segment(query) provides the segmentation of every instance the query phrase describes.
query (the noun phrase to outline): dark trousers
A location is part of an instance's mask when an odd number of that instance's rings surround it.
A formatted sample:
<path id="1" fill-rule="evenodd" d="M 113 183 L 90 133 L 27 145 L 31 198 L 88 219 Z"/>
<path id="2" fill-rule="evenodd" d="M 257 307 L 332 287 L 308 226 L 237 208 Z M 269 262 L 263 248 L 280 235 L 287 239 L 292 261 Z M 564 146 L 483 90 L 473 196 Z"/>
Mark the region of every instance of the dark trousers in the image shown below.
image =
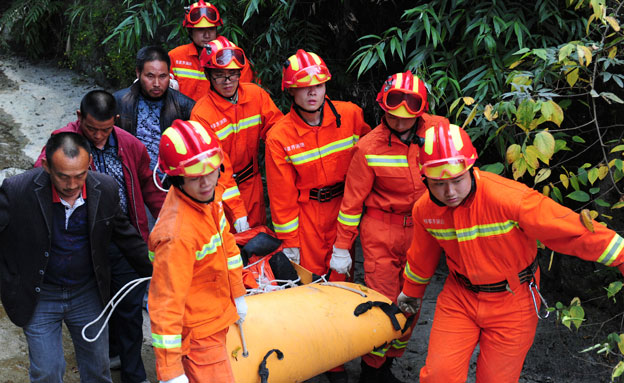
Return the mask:
<path id="1" fill-rule="evenodd" d="M 145 292 L 145 283 L 142 283 L 125 296 L 116 308 L 110 320 L 109 326 L 110 352 L 111 356 L 119 355 L 121 363 L 121 379 L 123 383 L 138 383 L 146 380 L 146 374 L 141 355 L 141 351 L 143 339 L 143 329 L 142 299 Z M 125 284 L 139 277 L 115 245 L 111 245 L 109 252 L 111 263 L 111 296 L 121 289 Z"/>

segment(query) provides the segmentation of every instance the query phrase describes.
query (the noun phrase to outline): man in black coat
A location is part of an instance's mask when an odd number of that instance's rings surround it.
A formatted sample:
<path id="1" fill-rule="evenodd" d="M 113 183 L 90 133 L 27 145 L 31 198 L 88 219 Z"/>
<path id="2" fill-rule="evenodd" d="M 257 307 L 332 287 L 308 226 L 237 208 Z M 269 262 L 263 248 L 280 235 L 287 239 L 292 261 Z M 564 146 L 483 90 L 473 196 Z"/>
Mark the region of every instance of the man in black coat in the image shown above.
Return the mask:
<path id="1" fill-rule="evenodd" d="M 74 344 L 81 381 L 110 383 L 108 348 L 108 337 L 105 332 L 94 342 L 86 342 L 81 335 L 82 328 L 97 317 L 110 297 L 110 270 L 108 252 L 111 241 L 116 244 L 133 267 L 142 276 L 150 276 L 152 271 L 145 242 L 121 211 L 116 182 L 109 176 L 89 171 L 89 143 L 80 135 L 68 132 L 52 136 L 46 145 L 46 159 L 43 166 L 6 179 L 0 188 L 0 288 L 2 304 L 12 322 L 23 329 L 29 346 L 30 382 L 62 382 L 65 367 L 61 331 L 63 321 L 69 330 Z M 93 337 L 97 330 L 91 329 L 86 336 Z"/>

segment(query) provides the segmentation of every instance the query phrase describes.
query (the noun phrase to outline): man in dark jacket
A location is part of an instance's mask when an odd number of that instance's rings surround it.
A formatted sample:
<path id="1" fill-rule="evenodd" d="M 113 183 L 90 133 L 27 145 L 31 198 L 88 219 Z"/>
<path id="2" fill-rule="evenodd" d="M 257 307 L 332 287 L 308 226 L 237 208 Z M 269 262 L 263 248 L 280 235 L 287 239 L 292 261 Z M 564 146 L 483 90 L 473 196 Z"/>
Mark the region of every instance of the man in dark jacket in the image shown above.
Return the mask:
<path id="1" fill-rule="evenodd" d="M 170 79 L 169 74 L 171 63 L 167 52 L 156 46 L 147 46 L 138 51 L 136 61 L 136 71 L 137 81 L 129 87 L 115 92 L 114 96 L 117 102 L 117 109 L 118 117 L 116 121 L 117 125 L 138 138 L 146 147 L 151 158 L 150 169 L 154 169 L 158 156 L 158 148 L 162 132 L 176 119 L 188 120 L 195 101 L 174 89 L 169 88 Z"/>
<path id="2" fill-rule="evenodd" d="M 116 183 L 110 176 L 89 171 L 89 143 L 76 133 L 62 133 L 51 137 L 46 146 L 46 158 L 42 162 L 43 168 L 36 168 L 6 179 L 0 188 L 0 268 L 2 304 L 12 322 L 23 329 L 29 346 L 30 382 L 62 382 L 65 368 L 61 331 L 63 321 L 69 330 L 76 350 L 76 357 L 82 381 L 111 383 L 108 354 L 108 337 L 105 331 L 96 341 L 89 343 L 81 337 L 82 328 L 98 316 L 110 295 L 110 274 L 108 248 L 112 240 L 137 272 L 142 276 L 150 276 L 151 270 L 146 244 L 121 209 Z M 85 335 L 93 338 L 96 332 L 92 330 Z"/>
<path id="3" fill-rule="evenodd" d="M 153 216 L 157 217 L 166 194 L 155 186 L 149 165 L 150 161 L 146 148 L 136 137 L 114 125 L 116 106 L 115 100 L 110 93 L 100 90 L 94 90 L 85 95 L 77 112 L 78 120 L 61 129 L 55 131 L 51 134 L 68 131 L 79 133 L 87 138 L 93 158 L 92 170 L 107 174 L 113 177 L 118 184 L 120 206 L 123 212 L 130 218 L 131 222 L 146 241 L 148 236 L 148 221 L 145 206 L 146 204 Z M 141 304 L 145 287 L 135 289 L 125 297 L 115 311 L 110 323 L 112 345 L 111 350 L 113 355 L 119 355 L 121 363 L 122 383 L 137 383 L 146 381 L 146 375 L 141 356 L 141 350 L 143 337 L 142 328 L 143 318 Z M 138 277 L 133 269 L 125 260 L 116 246 L 110 245 L 109 252 L 112 275 L 112 293 L 116 292 L 128 282 Z M 41 165 L 42 154 L 35 166 Z"/>

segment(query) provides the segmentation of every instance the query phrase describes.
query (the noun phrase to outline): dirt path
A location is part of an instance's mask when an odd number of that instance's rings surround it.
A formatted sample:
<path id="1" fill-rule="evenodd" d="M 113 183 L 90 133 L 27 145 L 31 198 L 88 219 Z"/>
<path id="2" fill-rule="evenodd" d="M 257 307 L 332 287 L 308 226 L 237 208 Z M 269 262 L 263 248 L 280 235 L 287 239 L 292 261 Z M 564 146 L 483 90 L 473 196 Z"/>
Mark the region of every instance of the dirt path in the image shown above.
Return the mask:
<path id="1" fill-rule="evenodd" d="M 57 69 L 52 63 L 34 65 L 19 58 L 4 56 L 0 58 L 0 180 L 29 168 L 40 151 L 51 131 L 61 127 L 76 118 L 75 112 L 83 95 L 97 86 L 92 82 L 69 71 Z M 617 330 L 619 323 L 610 322 L 601 329 L 601 324 L 608 319 L 600 310 L 587 311 L 587 321 L 580 331 L 572 332 L 560 325 L 556 326 L 553 318 L 539 322 L 535 343 L 527 358 L 520 383 L 553 382 L 580 383 L 610 382 L 610 369 L 618 360 L 591 353 L 582 353 L 578 351 L 605 339 L 595 335 L 599 328 L 602 335 Z M 397 377 L 410 382 L 418 382 L 418 372 L 425 361 L 428 335 L 433 318 L 435 299 L 441 288 L 446 275 L 445 267 L 441 267 L 434 277 L 425 297 L 422 313 L 414 334 L 404 357 L 399 360 L 393 370 Z M 3 309 L 0 309 L 0 382 L 28 382 L 28 363 L 27 346 L 21 330 L 9 321 Z M 149 321 L 145 318 L 143 358 L 147 368 L 149 381 L 156 382 L 153 353 L 150 344 Z M 67 358 L 66 382 L 73 383 L 79 380 L 70 340 L 66 335 L 64 340 Z M 356 382 L 359 375 L 359 359 L 346 364 L 351 382 Z M 474 382 L 475 357 L 473 356 L 468 382 Z M 546 297 L 553 304 L 557 299 L 557 292 L 547 292 Z M 322 375 L 308 381 L 315 383 L 328 382 Z M 362 282 L 362 276 L 358 273 L 357 280 Z M 113 381 L 121 382 L 116 374 Z M 357 267 L 362 270 L 361 260 Z"/>

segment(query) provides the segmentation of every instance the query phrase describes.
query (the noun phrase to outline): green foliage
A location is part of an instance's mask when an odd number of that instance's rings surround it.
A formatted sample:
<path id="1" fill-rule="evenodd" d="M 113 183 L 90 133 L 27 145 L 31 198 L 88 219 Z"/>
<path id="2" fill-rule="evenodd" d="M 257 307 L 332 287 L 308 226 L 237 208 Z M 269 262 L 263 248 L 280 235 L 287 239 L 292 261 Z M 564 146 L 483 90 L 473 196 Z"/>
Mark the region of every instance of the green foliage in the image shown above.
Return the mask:
<path id="1" fill-rule="evenodd" d="M 15 46 L 24 49 L 28 56 L 32 58 L 50 57 L 62 43 L 63 39 L 63 24 L 58 22 L 62 19 L 63 11 L 65 5 L 64 1 L 44 0 L 35 1 L 23 0 L 15 0 L 11 5 L 9 9 L 5 11 L 0 20 L 0 30 L 6 30 L 13 41 Z M 7 44 L 4 40 L 2 44 Z"/>
<path id="2" fill-rule="evenodd" d="M 566 327 L 571 330 L 571 326 L 574 325 L 576 328 L 578 330 L 585 319 L 585 313 L 580 300 L 578 297 L 574 297 L 569 306 L 566 306 L 560 302 L 557 302 L 555 306 L 548 309 L 548 311 L 552 312 L 556 312 L 556 316 L 557 320 L 561 322 Z"/>

